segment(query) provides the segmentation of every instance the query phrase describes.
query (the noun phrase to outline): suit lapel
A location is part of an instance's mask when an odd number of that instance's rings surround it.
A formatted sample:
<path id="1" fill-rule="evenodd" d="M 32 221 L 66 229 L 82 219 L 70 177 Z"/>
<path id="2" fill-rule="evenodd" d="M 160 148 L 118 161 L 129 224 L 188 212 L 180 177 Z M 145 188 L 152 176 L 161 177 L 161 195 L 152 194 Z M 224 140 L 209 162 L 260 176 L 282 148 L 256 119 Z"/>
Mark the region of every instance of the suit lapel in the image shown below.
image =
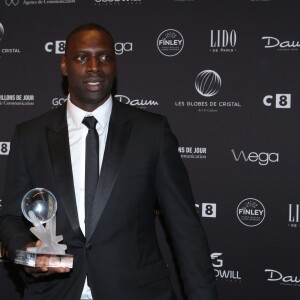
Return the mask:
<path id="1" fill-rule="evenodd" d="M 131 122 L 124 112 L 120 104 L 114 100 L 112 113 L 110 121 L 104 156 L 97 188 L 91 217 L 90 228 L 86 228 L 86 237 L 87 241 L 90 239 L 100 219 L 107 204 L 116 180 L 125 149 L 129 138 L 131 127 Z"/>
<path id="2" fill-rule="evenodd" d="M 48 125 L 46 129 L 49 151 L 58 189 L 60 197 L 73 230 L 77 233 L 83 235 L 80 229 L 77 211 L 75 194 L 73 181 L 71 160 L 70 153 L 68 133 L 68 128 L 66 118 L 66 105 L 57 109 L 57 113 Z"/>

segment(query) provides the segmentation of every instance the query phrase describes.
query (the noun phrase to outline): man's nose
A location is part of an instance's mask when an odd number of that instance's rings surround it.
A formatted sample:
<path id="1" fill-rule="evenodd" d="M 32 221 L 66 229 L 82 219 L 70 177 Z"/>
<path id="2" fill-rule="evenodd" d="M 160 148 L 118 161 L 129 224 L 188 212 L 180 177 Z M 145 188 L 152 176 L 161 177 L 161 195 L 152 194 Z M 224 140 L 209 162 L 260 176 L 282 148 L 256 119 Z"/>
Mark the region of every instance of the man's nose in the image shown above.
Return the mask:
<path id="1" fill-rule="evenodd" d="M 89 61 L 87 68 L 89 72 L 90 71 L 96 72 L 100 70 L 101 70 L 101 61 L 95 57 L 92 57 Z"/>

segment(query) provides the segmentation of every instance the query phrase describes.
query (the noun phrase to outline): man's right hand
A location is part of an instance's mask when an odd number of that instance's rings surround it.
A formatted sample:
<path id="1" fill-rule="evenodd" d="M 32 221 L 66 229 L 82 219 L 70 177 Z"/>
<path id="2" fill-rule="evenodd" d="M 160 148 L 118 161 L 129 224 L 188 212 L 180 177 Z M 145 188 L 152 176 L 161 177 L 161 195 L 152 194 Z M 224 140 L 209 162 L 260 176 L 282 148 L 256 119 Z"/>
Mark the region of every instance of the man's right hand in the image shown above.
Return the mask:
<path id="1" fill-rule="evenodd" d="M 66 273 L 70 272 L 70 268 L 56 267 L 58 268 L 48 267 L 32 267 L 24 266 L 24 268 L 25 272 L 30 274 L 35 278 L 39 278 L 54 275 L 58 273 Z M 37 242 L 33 242 L 26 244 L 26 246 L 24 248 L 25 250 L 30 247 L 40 247 L 42 243 L 42 241 L 38 240 Z"/>

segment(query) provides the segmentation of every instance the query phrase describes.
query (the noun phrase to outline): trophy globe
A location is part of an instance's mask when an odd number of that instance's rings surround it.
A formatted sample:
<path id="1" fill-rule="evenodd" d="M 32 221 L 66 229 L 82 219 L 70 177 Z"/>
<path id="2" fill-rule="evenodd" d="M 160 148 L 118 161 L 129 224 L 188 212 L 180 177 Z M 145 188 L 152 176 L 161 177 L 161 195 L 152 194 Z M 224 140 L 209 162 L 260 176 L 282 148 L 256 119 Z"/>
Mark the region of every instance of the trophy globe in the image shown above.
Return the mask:
<path id="1" fill-rule="evenodd" d="M 56 213 L 57 207 L 57 201 L 54 195 L 49 191 L 43 188 L 34 188 L 26 193 L 22 200 L 21 207 L 23 214 L 30 222 L 34 223 L 34 219 L 32 219 L 32 211 L 36 218 L 43 224 L 53 219 Z"/>

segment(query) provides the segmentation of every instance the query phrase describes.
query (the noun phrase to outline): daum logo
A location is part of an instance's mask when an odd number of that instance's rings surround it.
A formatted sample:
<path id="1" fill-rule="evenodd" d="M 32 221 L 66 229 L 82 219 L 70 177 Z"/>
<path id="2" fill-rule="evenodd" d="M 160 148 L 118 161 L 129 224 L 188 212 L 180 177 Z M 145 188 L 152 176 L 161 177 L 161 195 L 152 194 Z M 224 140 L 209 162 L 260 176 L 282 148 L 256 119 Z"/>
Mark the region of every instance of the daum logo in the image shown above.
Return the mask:
<path id="1" fill-rule="evenodd" d="M 195 82 L 195 87 L 198 93 L 203 96 L 206 97 L 210 97 L 216 95 L 219 91 L 221 87 L 221 79 L 219 75 L 215 71 L 211 70 L 204 70 L 197 75 Z"/>
<path id="2" fill-rule="evenodd" d="M 178 31 L 174 29 L 167 29 L 160 34 L 157 40 L 157 47 L 162 55 L 170 57 L 178 55 L 182 50 L 184 46 L 184 40 L 182 34 Z"/>
<path id="3" fill-rule="evenodd" d="M 286 275 L 276 270 L 270 269 L 265 269 L 265 272 L 268 273 L 269 277 L 268 276 L 267 281 L 273 282 L 277 282 L 282 285 L 295 286 L 300 286 L 300 276 L 298 275 Z"/>
<path id="4" fill-rule="evenodd" d="M 5 2 L 7 6 L 14 5 L 15 6 L 19 4 L 19 0 L 5 0 Z"/>
<path id="5" fill-rule="evenodd" d="M 237 216 L 240 222 L 244 225 L 249 227 L 253 227 L 258 225 L 262 223 L 264 219 L 266 214 L 265 209 L 263 205 L 259 200 L 252 198 L 247 198 L 240 202 L 237 208 Z"/>
<path id="6" fill-rule="evenodd" d="M 0 22 L 0 43 L 3 38 L 4 34 L 4 28 L 2 24 Z"/>
<path id="7" fill-rule="evenodd" d="M 245 154 L 245 152 L 243 151 L 238 152 L 240 153 L 234 153 L 236 152 L 232 149 L 231 151 L 236 162 L 242 161 L 247 162 L 257 163 L 260 165 L 265 166 L 269 164 L 270 163 L 275 163 L 279 162 L 279 153 L 272 153 L 260 152 L 262 153 L 250 152 L 249 154 Z"/>
<path id="8" fill-rule="evenodd" d="M 279 50 L 298 50 L 299 47 L 300 49 L 300 42 L 298 41 L 280 41 L 278 38 L 269 36 L 265 36 L 261 38 L 263 39 L 261 40 L 266 40 L 266 44 L 265 44 L 264 48 L 276 48 Z"/>
<path id="9" fill-rule="evenodd" d="M 158 102 L 153 100 L 135 99 L 131 99 L 127 96 L 123 95 L 115 95 L 114 97 L 119 101 L 122 103 L 128 104 L 132 106 L 144 107 L 147 106 L 156 106 L 160 104 Z"/>

